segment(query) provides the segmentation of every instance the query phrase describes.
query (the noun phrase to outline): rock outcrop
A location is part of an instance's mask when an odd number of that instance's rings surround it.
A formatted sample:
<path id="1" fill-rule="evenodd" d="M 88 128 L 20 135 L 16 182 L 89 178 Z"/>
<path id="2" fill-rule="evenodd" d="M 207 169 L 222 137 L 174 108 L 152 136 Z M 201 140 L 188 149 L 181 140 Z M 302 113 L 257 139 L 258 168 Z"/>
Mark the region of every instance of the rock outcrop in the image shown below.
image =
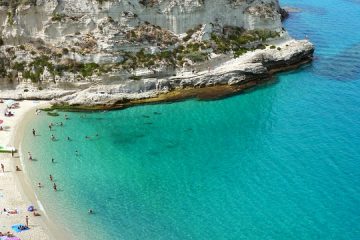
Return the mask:
<path id="1" fill-rule="evenodd" d="M 279 6 L 278 0 L 76 0 L 0 0 L 0 97 L 12 98 L 53 99 L 58 103 L 74 105 L 104 105 L 109 106 L 149 98 L 155 98 L 159 95 L 181 89 L 217 86 L 251 86 L 247 83 L 268 79 L 274 72 L 292 67 L 311 61 L 314 48 L 308 41 L 298 41 L 291 39 L 282 27 L 281 19 L 287 15 Z"/>

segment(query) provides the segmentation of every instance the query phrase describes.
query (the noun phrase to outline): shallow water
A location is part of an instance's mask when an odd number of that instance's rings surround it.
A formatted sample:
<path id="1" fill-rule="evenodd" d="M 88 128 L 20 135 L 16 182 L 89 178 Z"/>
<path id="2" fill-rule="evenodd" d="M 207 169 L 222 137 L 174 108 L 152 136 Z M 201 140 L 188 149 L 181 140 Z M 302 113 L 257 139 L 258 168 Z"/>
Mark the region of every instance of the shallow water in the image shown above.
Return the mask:
<path id="1" fill-rule="evenodd" d="M 36 191 L 50 217 L 61 223 L 79 239 L 102 239 L 106 236 L 115 239 L 307 239 L 360 239 L 360 64 L 358 55 L 360 40 L 360 2 L 353 0 L 305 1 L 285 0 L 281 4 L 300 8 L 301 12 L 292 14 L 284 25 L 295 38 L 303 38 L 306 34 L 316 46 L 316 58 L 313 63 L 299 70 L 279 75 L 275 83 L 248 93 L 217 101 L 196 101 L 192 100 L 170 104 L 148 105 L 117 111 L 90 114 L 68 113 L 70 119 L 40 115 L 29 124 L 36 128 L 41 136 L 34 137 L 28 131 L 23 144 L 24 153 L 30 149 L 37 161 L 26 161 L 26 168 L 34 184 L 41 181 L 46 187 Z M 48 129 L 48 122 L 62 122 L 64 127 L 56 126 L 51 133 Z M 59 192 L 52 191 L 49 174 L 54 176 Z M 49 141 L 52 132 L 59 140 L 55 142 Z M 94 209 L 95 215 L 87 215 L 88 208 Z M 66 141 L 68 135 L 73 141 Z M 53 156 L 56 163 L 50 163 Z"/>

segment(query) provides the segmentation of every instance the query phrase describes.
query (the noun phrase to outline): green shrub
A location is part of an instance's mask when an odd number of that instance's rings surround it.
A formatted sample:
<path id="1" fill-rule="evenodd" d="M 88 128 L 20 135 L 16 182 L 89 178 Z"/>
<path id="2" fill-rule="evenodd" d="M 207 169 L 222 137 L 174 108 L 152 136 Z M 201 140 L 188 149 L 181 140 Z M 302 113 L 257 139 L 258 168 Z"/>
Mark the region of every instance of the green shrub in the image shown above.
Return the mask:
<path id="1" fill-rule="evenodd" d="M 273 45 L 272 46 L 271 44 L 270 49 L 275 49 L 277 47 Z"/>
<path id="2" fill-rule="evenodd" d="M 70 52 L 69 51 L 67 48 L 63 48 L 62 51 L 63 54 L 66 55 Z"/>
<path id="3" fill-rule="evenodd" d="M 66 16 L 65 14 L 56 13 L 52 16 L 51 20 L 55 22 L 59 22 L 63 20 Z"/>
<path id="4" fill-rule="evenodd" d="M 81 68 L 80 67 L 80 72 L 83 77 L 91 76 L 94 72 L 95 70 L 99 68 L 99 65 L 95 63 L 88 63 L 84 64 L 80 64 Z"/>
<path id="5" fill-rule="evenodd" d="M 234 57 L 236 57 L 236 58 L 244 54 L 248 51 L 246 48 L 241 48 L 234 51 Z"/>
<path id="6" fill-rule="evenodd" d="M 24 71 L 26 64 L 25 62 L 15 62 L 12 68 L 17 71 L 20 72 Z"/>
<path id="7" fill-rule="evenodd" d="M 133 75 L 129 77 L 129 79 L 136 80 L 141 80 L 141 77 L 139 76 Z"/>

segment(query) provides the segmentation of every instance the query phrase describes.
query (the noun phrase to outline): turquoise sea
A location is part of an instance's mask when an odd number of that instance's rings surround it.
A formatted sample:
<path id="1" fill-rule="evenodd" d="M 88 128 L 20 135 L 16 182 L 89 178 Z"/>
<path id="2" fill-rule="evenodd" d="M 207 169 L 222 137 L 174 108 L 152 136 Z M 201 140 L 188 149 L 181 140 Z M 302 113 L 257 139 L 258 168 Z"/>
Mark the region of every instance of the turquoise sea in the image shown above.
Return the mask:
<path id="1" fill-rule="evenodd" d="M 70 120 L 64 120 L 64 113 L 59 117 L 41 115 L 30 122 L 28 129 L 35 128 L 41 136 L 33 137 L 30 130 L 25 135 L 22 147 L 24 153 L 30 150 L 36 161 L 25 161 L 27 170 L 33 183 L 42 182 L 46 188 L 35 190 L 47 213 L 61 228 L 65 228 L 78 239 L 190 239 L 203 240 L 213 239 L 286 240 L 290 239 L 355 240 L 360 238 L 360 0 L 283 0 L 281 5 L 299 8 L 300 12 L 293 13 L 284 25 L 295 38 L 303 39 L 306 34 L 316 46 L 315 59 L 313 63 L 296 71 L 280 74 L 271 84 L 236 96 L 216 101 L 204 101 L 190 100 L 177 103 L 140 106 L 118 111 L 90 113 L 68 113 Z M 49 174 L 53 175 L 60 191 L 54 193 L 49 180 Z M 58 123 L 63 121 L 64 127 L 56 126 L 51 133 L 48 128 L 49 122 Z M 55 142 L 49 141 L 52 132 L 59 140 Z M 90 216 L 87 212 L 90 207 L 96 213 Z M 68 135 L 73 141 L 66 141 Z M 50 162 L 53 156 L 55 163 Z"/>

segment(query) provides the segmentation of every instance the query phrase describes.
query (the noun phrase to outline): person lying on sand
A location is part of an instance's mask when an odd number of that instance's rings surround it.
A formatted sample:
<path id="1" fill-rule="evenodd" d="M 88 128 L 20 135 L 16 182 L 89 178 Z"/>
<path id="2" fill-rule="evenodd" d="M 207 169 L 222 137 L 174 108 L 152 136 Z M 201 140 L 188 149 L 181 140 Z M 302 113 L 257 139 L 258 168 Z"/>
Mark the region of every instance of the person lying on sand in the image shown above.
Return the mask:
<path id="1" fill-rule="evenodd" d="M 11 210 L 5 211 L 9 214 L 18 214 L 18 210 L 16 209 L 15 210 Z M 5 209 L 4 208 L 4 210 L 5 210 Z"/>
<path id="2" fill-rule="evenodd" d="M 33 213 L 34 216 L 40 216 L 42 215 L 37 212 L 35 210 Z"/>

